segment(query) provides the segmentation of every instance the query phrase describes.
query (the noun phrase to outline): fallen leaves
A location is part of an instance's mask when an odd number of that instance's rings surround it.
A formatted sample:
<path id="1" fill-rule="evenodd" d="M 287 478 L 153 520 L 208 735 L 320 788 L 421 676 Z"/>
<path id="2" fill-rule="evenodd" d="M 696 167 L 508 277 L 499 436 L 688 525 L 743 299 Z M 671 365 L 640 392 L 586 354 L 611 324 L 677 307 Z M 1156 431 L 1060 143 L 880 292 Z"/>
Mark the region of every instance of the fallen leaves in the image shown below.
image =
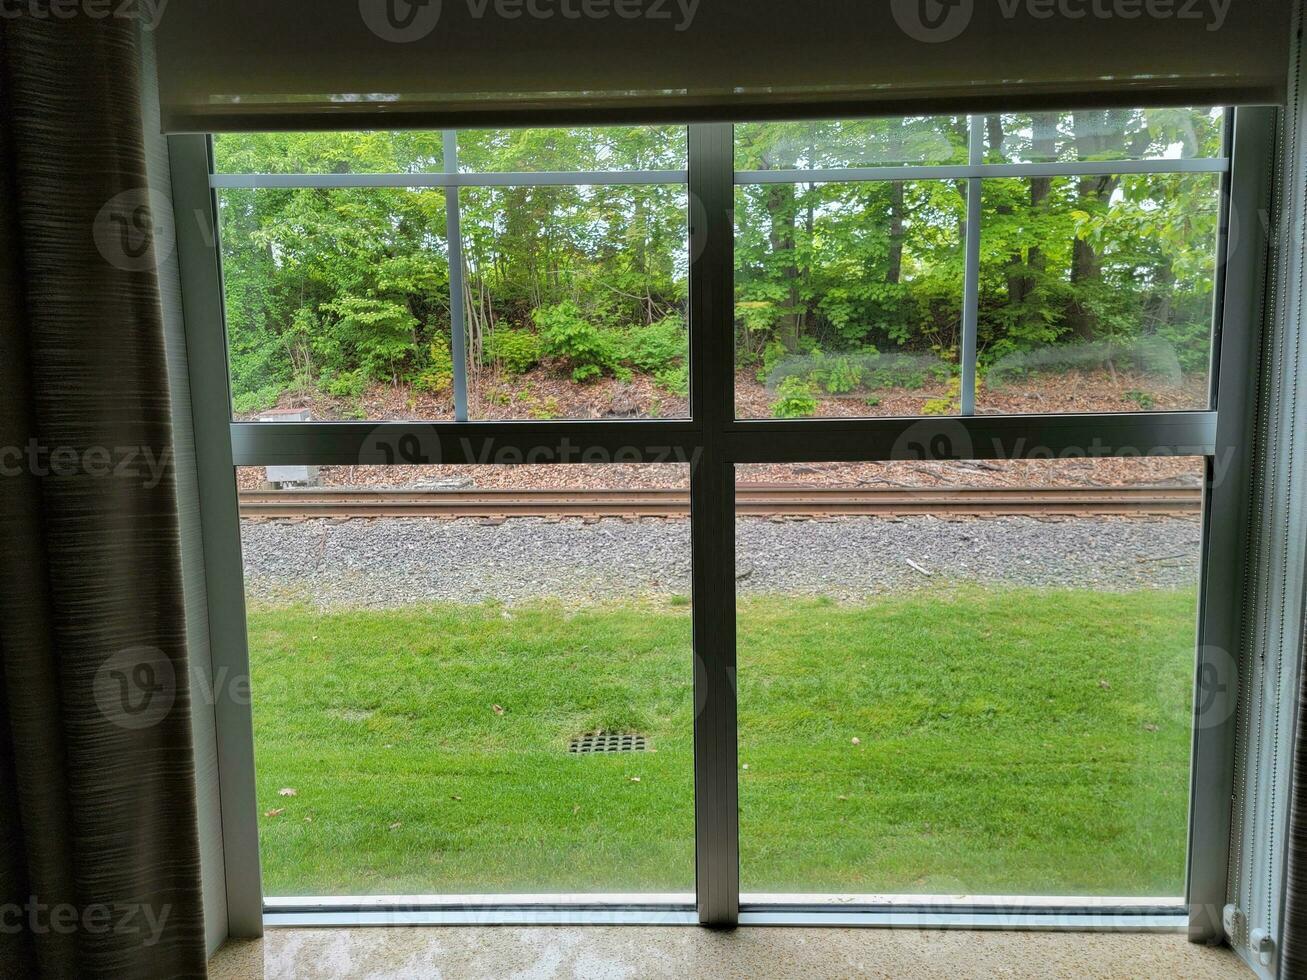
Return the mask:
<path id="1" fill-rule="evenodd" d="M 503 716 L 505 709 L 498 704 L 494 704 L 492 707 L 492 711 L 498 716 Z"/>
<path id="2" fill-rule="evenodd" d="M 286 787 L 278 789 L 278 795 L 284 797 L 293 797 L 298 795 L 296 788 Z"/>
<path id="3" fill-rule="evenodd" d="M 264 816 L 268 818 L 274 818 L 281 815 L 285 812 L 285 808 L 275 808 L 265 811 Z"/>
<path id="4" fill-rule="evenodd" d="M 861 744 L 860 737 L 855 736 L 851 738 L 851 745 L 857 746 Z"/>

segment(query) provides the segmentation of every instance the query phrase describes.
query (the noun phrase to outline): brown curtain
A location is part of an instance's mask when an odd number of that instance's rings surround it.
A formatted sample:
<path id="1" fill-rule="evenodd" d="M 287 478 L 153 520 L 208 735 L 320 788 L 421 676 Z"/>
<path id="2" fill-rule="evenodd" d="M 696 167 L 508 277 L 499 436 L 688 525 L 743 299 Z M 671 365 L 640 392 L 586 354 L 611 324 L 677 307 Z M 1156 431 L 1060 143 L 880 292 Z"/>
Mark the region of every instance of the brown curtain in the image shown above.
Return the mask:
<path id="1" fill-rule="evenodd" d="M 149 977 L 204 975 L 205 962 L 175 479 L 155 239 L 166 220 L 166 203 L 149 198 L 141 123 L 140 22 L 127 16 L 90 17 L 80 4 L 72 17 L 40 16 L 25 2 L 0 21 L 0 665 L 0 976 Z"/>

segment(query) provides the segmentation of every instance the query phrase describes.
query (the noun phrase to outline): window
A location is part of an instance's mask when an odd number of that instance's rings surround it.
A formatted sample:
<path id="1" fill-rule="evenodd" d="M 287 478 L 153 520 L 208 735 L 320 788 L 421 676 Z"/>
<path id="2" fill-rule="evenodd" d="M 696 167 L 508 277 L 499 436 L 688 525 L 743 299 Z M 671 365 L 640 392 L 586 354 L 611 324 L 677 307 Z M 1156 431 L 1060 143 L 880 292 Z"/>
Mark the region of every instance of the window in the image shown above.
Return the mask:
<path id="1" fill-rule="evenodd" d="M 688 414 L 687 211 L 684 127 L 475 132 L 458 133 L 250 134 L 220 136 L 215 140 L 233 419 L 334 420 L 681 418 Z"/>
<path id="2" fill-rule="evenodd" d="M 1139 459 L 837 464 L 822 468 L 819 496 L 847 507 L 839 517 L 779 522 L 748 514 L 748 502 L 776 475 L 757 465 L 737 469 L 741 887 L 751 902 L 794 893 L 842 901 L 908 894 L 1165 897 L 1177 902 L 1183 896 L 1198 576 L 1201 554 L 1202 459 L 1163 457 Z"/>
<path id="3" fill-rule="evenodd" d="M 1224 113 L 1204 108 L 756 124 L 736 128 L 737 235 L 735 256 L 736 412 L 740 418 L 1075 413 L 1207 408 L 1221 197 Z"/>
<path id="4" fill-rule="evenodd" d="M 690 655 L 688 542 L 683 521 L 558 518 L 540 496 L 561 483 L 599 502 L 605 495 L 685 493 L 689 477 L 685 465 L 616 466 L 421 466 L 322 467 L 313 475 L 314 489 L 270 489 L 268 478 L 290 475 L 274 468 L 241 468 L 242 531 L 265 894 L 270 896 L 637 892 L 688 893 L 693 891 L 692 659 Z M 639 743 L 580 752 L 594 736 Z M 504 519 L 514 501 L 535 501 L 535 515 Z"/>
<path id="5" fill-rule="evenodd" d="M 244 537 L 245 600 L 229 597 L 214 660 L 253 670 L 252 708 L 231 707 L 219 721 L 258 758 L 224 767 L 233 838 L 261 842 L 263 891 L 250 901 L 278 921 L 905 922 L 929 903 L 961 924 L 1176 926 L 1224 873 L 1206 839 L 1231 790 L 1212 775 L 1233 719 L 1220 714 L 1230 627 L 1221 580 L 1231 545 L 1219 521 L 1237 497 L 1238 446 L 1227 433 L 1244 406 L 1256 253 L 1231 250 L 1230 195 L 1254 193 L 1265 176 L 1230 153 L 1267 137 L 1269 113 L 1174 109 L 644 127 L 172 138 L 178 204 L 210 215 L 217 237 L 180 233 L 195 396 L 238 469 L 214 540 Z M 261 874 L 253 843 L 239 850 L 250 879 Z"/>

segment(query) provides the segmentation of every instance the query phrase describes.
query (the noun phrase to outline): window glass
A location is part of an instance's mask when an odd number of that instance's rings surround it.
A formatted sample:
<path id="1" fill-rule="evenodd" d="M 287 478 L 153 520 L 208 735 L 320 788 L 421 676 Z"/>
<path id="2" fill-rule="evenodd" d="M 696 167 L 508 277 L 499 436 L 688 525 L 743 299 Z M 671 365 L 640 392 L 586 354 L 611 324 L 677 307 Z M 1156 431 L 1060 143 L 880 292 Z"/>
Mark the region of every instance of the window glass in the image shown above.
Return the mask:
<path id="1" fill-rule="evenodd" d="M 1119 109 L 987 115 L 982 117 L 986 163 L 1029 163 L 1216 158 L 1223 155 L 1224 110 L 1209 108 L 1161 108 L 1157 109 Z"/>
<path id="2" fill-rule="evenodd" d="M 758 510 L 750 486 L 795 476 L 770 465 L 738 467 L 737 539 L 740 870 L 745 902 L 794 893 L 845 901 L 885 894 L 998 895 L 1099 895 L 1180 898 L 1184 887 L 1203 463 L 1200 458 L 821 464 L 803 468 L 809 501 L 792 501 L 787 520 Z M 834 495 L 865 512 L 821 515 L 821 501 Z"/>
<path id="3" fill-rule="evenodd" d="M 693 896 L 693 711 L 687 521 L 681 516 L 641 520 L 539 511 L 529 516 L 504 516 L 505 497 L 568 485 L 590 490 L 621 487 L 688 499 L 688 466 L 581 466 L 281 467 L 240 469 L 243 555 L 248 614 L 260 845 L 265 891 L 268 896 L 632 892 Z M 358 516 L 349 509 L 359 491 L 391 493 L 392 517 Z"/>
<path id="4" fill-rule="evenodd" d="M 261 188 L 218 191 L 225 307 L 233 417 L 241 421 L 262 418 L 311 421 L 354 419 L 450 419 L 454 417 L 445 195 L 442 191 L 391 188 L 289 189 Z"/>
<path id="5" fill-rule="evenodd" d="M 443 171 L 443 136 L 440 131 L 352 132 L 266 132 L 214 134 L 213 145 L 215 173 L 223 174 L 327 174 L 430 173 Z"/>
<path id="6" fill-rule="evenodd" d="M 1221 195 L 1220 174 L 1150 174 L 1051 178 L 1013 178 L 984 180 L 978 335 L 979 376 L 976 402 L 979 413 L 1135 412 L 1207 408 Z"/>
<path id="7" fill-rule="evenodd" d="M 766 184 L 737 186 L 735 272 L 736 414 L 742 418 L 851 417 L 958 413 L 959 367 L 966 181 L 915 180 L 811 184 Z"/>
<path id="8" fill-rule="evenodd" d="M 687 193 L 683 184 L 561 187 L 464 188 L 460 191 L 469 361 L 469 416 L 474 419 L 687 418 L 689 342 L 685 308 L 688 290 Z"/>
<path id="9" fill-rule="evenodd" d="M 665 170 L 684 170 L 687 165 L 687 129 L 683 126 L 617 127 L 552 129 L 464 130 L 458 131 L 459 167 L 463 173 Z"/>
<path id="10" fill-rule="evenodd" d="M 965 116 L 946 117 L 890 117 L 856 120 L 748 123 L 735 125 L 735 166 L 737 171 L 760 171 L 782 169 L 813 169 L 946 164 L 966 164 L 968 156 L 968 122 Z"/>

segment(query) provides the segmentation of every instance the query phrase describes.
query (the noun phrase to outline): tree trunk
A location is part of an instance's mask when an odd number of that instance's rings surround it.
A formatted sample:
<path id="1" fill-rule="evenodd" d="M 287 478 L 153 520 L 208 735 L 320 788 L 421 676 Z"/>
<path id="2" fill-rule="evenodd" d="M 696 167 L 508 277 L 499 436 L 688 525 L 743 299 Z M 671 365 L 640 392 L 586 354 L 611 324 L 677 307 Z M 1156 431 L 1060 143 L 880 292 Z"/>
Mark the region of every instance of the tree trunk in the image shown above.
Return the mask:
<path id="1" fill-rule="evenodd" d="M 773 256 L 784 259 L 780 275 L 786 287 L 787 309 L 779 322 L 778 338 L 790 352 L 797 350 L 802 324 L 799 296 L 799 273 L 795 253 L 796 190 L 793 184 L 767 184 L 765 202 L 769 218 L 769 242 Z"/>
<path id="2" fill-rule="evenodd" d="M 904 212 L 905 186 L 903 181 L 892 181 L 890 185 L 890 218 L 889 251 L 887 263 L 886 282 L 896 285 L 901 282 L 904 238 Z"/>
<path id="3" fill-rule="evenodd" d="M 1078 155 L 1081 160 L 1101 159 L 1111 151 L 1120 153 L 1126 149 L 1123 128 L 1129 113 L 1118 110 L 1077 112 L 1073 114 L 1073 129 Z M 1070 277 L 1073 297 L 1077 289 L 1089 288 L 1101 282 L 1101 258 L 1091 243 L 1078 235 L 1073 243 Z M 1104 175 L 1084 177 L 1077 182 L 1077 194 L 1081 209 L 1093 213 L 1105 206 L 1119 183 L 1119 176 Z M 1083 301 L 1073 298 L 1067 316 L 1067 324 L 1076 335 L 1086 340 L 1097 336 L 1099 325 L 1093 311 Z"/>

